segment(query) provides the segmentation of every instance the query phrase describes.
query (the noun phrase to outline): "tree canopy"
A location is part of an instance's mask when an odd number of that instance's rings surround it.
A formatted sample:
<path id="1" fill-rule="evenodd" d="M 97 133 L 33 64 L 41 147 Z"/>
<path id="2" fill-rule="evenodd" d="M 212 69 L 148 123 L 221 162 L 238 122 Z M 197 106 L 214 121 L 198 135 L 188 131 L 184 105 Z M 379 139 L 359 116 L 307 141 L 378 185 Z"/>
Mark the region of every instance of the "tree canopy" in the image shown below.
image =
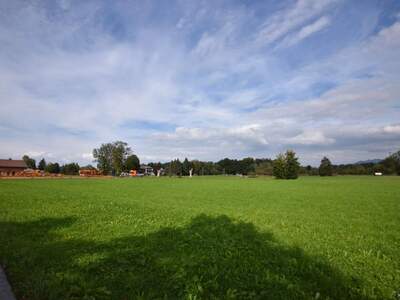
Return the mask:
<path id="1" fill-rule="evenodd" d="M 101 144 L 100 148 L 95 148 L 93 151 L 93 156 L 97 162 L 97 166 L 104 174 L 113 175 L 118 175 L 122 172 L 127 170 L 127 158 L 132 155 L 132 151 L 126 142 L 116 141 L 112 143 Z M 133 158 L 131 158 L 129 163 L 133 162 Z"/>
<path id="2" fill-rule="evenodd" d="M 27 155 L 24 155 L 22 158 L 26 164 L 28 168 L 32 169 L 36 169 L 36 163 L 35 159 L 31 158 Z"/>
<path id="3" fill-rule="evenodd" d="M 333 174 L 333 169 L 331 161 L 326 157 L 322 157 L 324 158 L 322 159 L 319 167 L 319 175 L 322 176 L 332 176 Z"/>
<path id="4" fill-rule="evenodd" d="M 46 162 L 44 158 L 42 158 L 39 163 L 38 165 L 38 169 L 44 171 L 46 167 Z"/>
<path id="5" fill-rule="evenodd" d="M 300 168 L 300 163 L 299 163 L 295 153 L 293 150 L 287 150 L 285 154 L 278 154 L 277 158 L 274 160 L 273 165 L 273 175 L 278 179 L 297 179 L 298 177 L 299 172 Z"/>

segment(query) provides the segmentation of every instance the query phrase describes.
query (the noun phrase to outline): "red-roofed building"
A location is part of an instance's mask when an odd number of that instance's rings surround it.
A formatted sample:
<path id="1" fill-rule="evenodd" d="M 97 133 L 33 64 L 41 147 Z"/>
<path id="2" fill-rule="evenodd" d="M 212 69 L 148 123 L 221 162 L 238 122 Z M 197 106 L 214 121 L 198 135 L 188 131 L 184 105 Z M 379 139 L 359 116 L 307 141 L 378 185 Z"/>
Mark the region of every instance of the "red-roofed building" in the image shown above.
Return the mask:
<path id="1" fill-rule="evenodd" d="M 21 172 L 28 168 L 27 167 L 25 161 L 21 160 L 4 159 L 0 159 L 0 176 L 13 176 L 17 175 L 18 172 Z"/>

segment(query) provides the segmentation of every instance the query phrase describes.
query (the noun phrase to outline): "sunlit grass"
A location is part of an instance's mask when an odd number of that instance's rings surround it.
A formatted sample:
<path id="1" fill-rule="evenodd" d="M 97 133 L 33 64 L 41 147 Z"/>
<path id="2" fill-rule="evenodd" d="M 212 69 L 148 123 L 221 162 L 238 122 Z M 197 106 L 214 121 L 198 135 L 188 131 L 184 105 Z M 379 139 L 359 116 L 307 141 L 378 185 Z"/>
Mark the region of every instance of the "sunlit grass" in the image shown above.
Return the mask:
<path id="1" fill-rule="evenodd" d="M 393 299 L 394 293 L 400 289 L 400 177 L 334 177 L 330 178 L 306 177 L 290 181 L 267 178 L 220 177 L 174 178 L 97 179 L 0 180 L 0 263 L 5 267 L 16 295 L 22 299 L 137 299 L 179 298 L 204 299 L 216 298 L 239 299 L 269 298 L 276 299 L 350 299 Z"/>

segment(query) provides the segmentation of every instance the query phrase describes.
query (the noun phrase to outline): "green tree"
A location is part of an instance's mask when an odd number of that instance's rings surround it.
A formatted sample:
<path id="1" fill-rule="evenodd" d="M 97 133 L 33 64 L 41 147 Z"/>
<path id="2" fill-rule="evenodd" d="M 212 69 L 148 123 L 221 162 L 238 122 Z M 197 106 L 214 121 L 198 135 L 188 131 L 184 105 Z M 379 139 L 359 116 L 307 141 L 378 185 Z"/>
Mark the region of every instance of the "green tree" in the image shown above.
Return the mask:
<path id="1" fill-rule="evenodd" d="M 388 174 L 395 174 L 400 175 L 400 151 L 398 151 L 390 155 L 381 162 L 384 167 L 384 172 Z"/>
<path id="2" fill-rule="evenodd" d="M 264 161 L 266 162 L 262 162 L 255 167 L 255 173 L 258 175 L 272 175 L 273 173 L 273 163 L 270 161 Z"/>
<path id="3" fill-rule="evenodd" d="M 286 179 L 297 179 L 300 167 L 300 163 L 298 162 L 298 158 L 296 157 L 296 153 L 292 150 L 287 150 L 286 155 L 285 153 L 286 169 Z"/>
<path id="4" fill-rule="evenodd" d="M 125 171 L 135 170 L 139 170 L 140 166 L 140 161 L 138 157 L 136 155 L 132 154 L 133 155 L 129 155 L 126 159 L 125 166 Z"/>
<path id="5" fill-rule="evenodd" d="M 80 166 L 76 163 L 70 163 L 68 164 L 64 164 L 64 165 L 60 167 L 60 171 L 62 174 L 69 175 L 77 175 L 79 174 Z"/>
<path id="6" fill-rule="evenodd" d="M 32 169 L 36 169 L 36 163 L 35 159 L 31 158 L 27 155 L 24 155 L 22 158 L 26 164 L 28 168 Z"/>
<path id="7" fill-rule="evenodd" d="M 278 179 L 297 179 L 300 168 L 300 165 L 296 156 L 295 152 L 292 150 L 287 150 L 285 154 L 279 154 L 273 163 L 273 175 Z"/>
<path id="8" fill-rule="evenodd" d="M 124 142 L 120 141 L 115 141 L 117 142 L 102 144 L 100 147 L 93 150 L 93 156 L 97 163 L 97 167 L 105 174 L 119 175 L 126 167 L 126 161 L 128 156 L 132 154 L 132 151 L 128 144 Z"/>
<path id="9" fill-rule="evenodd" d="M 98 169 L 105 175 L 107 174 L 111 174 L 112 170 L 112 160 L 113 144 L 111 143 L 105 143 L 107 144 L 103 144 L 98 148 L 93 150 L 93 156 L 97 164 Z"/>
<path id="10" fill-rule="evenodd" d="M 45 171 L 49 173 L 56 174 L 60 173 L 60 167 L 58 163 L 48 163 L 45 168 Z"/>
<path id="11" fill-rule="evenodd" d="M 39 163 L 38 165 L 38 169 L 44 171 L 46 167 L 46 162 L 44 158 L 42 158 Z"/>
<path id="12" fill-rule="evenodd" d="M 128 147 L 128 144 L 124 142 L 120 141 L 113 142 L 112 161 L 113 173 L 118 176 L 124 169 L 125 163 L 127 158 L 132 152 L 130 147 Z"/>
<path id="13" fill-rule="evenodd" d="M 319 168 L 319 175 L 322 176 L 332 176 L 333 172 L 333 168 L 331 162 L 327 157 L 323 157 L 323 158 L 321 161 Z"/>
<path id="14" fill-rule="evenodd" d="M 273 176 L 274 176 L 278 179 L 282 179 L 286 178 L 286 163 L 285 156 L 282 154 L 278 154 L 278 155 L 274 161 L 273 162 Z"/>
<path id="15" fill-rule="evenodd" d="M 182 164 L 182 173 L 184 176 L 188 176 L 189 174 L 190 169 L 192 168 L 191 165 L 191 164 L 187 158 L 186 157 Z"/>

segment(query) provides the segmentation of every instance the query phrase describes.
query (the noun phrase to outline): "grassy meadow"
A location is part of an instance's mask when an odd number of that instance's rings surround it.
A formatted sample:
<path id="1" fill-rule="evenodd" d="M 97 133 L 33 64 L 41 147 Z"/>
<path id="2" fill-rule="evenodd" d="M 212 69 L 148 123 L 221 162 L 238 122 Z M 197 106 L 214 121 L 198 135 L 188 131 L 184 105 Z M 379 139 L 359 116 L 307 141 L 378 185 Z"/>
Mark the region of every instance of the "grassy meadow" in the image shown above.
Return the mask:
<path id="1" fill-rule="evenodd" d="M 18 299 L 396 299 L 396 293 L 400 293 L 400 177 L 304 177 L 291 181 L 266 178 L 215 177 L 178 178 L 74 179 L 0 180 L 0 263 L 6 271 L 10 282 Z"/>

